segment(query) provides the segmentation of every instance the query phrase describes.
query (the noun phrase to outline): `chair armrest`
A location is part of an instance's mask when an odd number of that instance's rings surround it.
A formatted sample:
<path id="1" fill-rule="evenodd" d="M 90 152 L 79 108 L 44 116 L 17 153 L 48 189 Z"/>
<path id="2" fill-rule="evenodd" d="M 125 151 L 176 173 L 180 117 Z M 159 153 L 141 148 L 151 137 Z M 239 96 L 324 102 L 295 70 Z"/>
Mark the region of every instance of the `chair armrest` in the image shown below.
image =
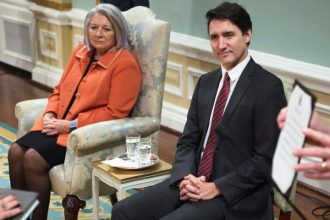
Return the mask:
<path id="1" fill-rule="evenodd" d="M 75 130 L 69 135 L 67 149 L 64 164 L 57 165 L 50 170 L 50 176 L 53 190 L 64 198 L 66 194 L 75 194 L 84 199 L 90 198 L 91 194 L 91 184 L 92 161 L 103 160 L 112 153 L 113 149 L 125 143 L 125 133 L 133 131 L 138 132 L 143 137 L 148 136 L 160 130 L 160 121 L 159 117 L 134 117 L 130 118 L 120 119 L 96 123 L 79 128 Z M 109 187 L 102 189 L 108 191 L 109 191 Z"/>
<path id="2" fill-rule="evenodd" d="M 32 100 L 28 100 L 20 102 L 17 103 L 15 109 L 15 115 L 18 120 L 18 124 L 17 137 L 18 138 L 22 136 L 30 130 L 38 116 L 39 116 L 43 113 L 46 106 L 48 100 L 46 99 L 36 99 Z"/>
<path id="3" fill-rule="evenodd" d="M 89 153 L 101 150 L 106 146 L 108 147 L 116 146 L 125 142 L 125 134 L 131 131 L 137 132 L 143 137 L 148 136 L 152 134 L 160 129 L 160 122 L 159 117 L 134 117 L 130 118 L 118 119 L 109 121 L 101 122 L 89 125 L 79 128 L 73 131 L 69 136 L 67 150 L 71 151 L 88 151 Z"/>

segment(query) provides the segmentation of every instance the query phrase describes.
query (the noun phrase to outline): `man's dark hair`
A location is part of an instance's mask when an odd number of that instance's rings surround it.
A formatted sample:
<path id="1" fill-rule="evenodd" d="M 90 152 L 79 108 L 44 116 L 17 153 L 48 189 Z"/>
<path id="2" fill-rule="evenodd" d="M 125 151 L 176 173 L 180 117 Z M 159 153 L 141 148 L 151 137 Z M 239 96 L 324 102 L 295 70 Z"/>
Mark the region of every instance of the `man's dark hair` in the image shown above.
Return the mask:
<path id="1" fill-rule="evenodd" d="M 211 20 L 215 19 L 222 20 L 228 20 L 232 22 L 234 24 L 241 30 L 242 34 L 245 34 L 250 28 L 252 31 L 252 23 L 250 17 L 250 16 L 246 10 L 240 5 L 236 3 L 224 2 L 215 8 L 210 10 L 206 13 L 206 18 L 208 22 L 208 30 Z"/>

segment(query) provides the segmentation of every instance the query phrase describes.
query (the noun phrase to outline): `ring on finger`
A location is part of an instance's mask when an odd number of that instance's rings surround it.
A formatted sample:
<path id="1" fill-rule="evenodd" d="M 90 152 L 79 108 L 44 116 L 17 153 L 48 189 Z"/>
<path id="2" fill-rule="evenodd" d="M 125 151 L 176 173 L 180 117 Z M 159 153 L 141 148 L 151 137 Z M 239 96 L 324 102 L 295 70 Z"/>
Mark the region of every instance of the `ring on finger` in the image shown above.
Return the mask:
<path id="1" fill-rule="evenodd" d="M 324 160 L 321 164 L 321 170 L 323 171 L 327 171 L 328 170 L 327 167 L 327 162 L 325 161 Z"/>

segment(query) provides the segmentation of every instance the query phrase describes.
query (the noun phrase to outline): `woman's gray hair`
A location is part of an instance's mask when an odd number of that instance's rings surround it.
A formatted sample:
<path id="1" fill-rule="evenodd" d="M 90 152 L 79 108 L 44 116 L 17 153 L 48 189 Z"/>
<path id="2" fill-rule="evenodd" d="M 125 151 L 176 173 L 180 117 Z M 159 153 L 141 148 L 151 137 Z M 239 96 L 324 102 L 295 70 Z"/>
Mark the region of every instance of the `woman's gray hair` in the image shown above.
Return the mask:
<path id="1" fill-rule="evenodd" d="M 115 49 L 125 48 L 129 48 L 129 28 L 128 24 L 126 20 L 119 9 L 115 6 L 111 4 L 99 4 L 90 11 L 86 16 L 84 23 L 84 42 L 86 45 L 89 51 L 93 51 L 96 49 L 91 45 L 88 34 L 89 25 L 93 16 L 97 13 L 100 14 L 104 15 L 111 23 L 114 29 L 117 45 L 116 43 Z"/>

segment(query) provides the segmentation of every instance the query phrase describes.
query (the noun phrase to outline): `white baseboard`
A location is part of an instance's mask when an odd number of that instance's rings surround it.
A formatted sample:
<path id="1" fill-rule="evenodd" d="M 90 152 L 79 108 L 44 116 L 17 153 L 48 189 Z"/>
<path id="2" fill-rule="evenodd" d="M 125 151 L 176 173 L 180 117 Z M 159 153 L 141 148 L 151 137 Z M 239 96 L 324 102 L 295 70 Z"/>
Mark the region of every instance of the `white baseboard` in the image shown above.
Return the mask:
<path id="1" fill-rule="evenodd" d="M 161 124 L 174 130 L 182 132 L 186 121 L 187 111 L 186 109 L 179 107 L 178 106 L 164 101 L 163 103 L 161 120 Z"/>
<path id="2" fill-rule="evenodd" d="M 59 68 L 56 68 L 47 64 L 38 61 L 32 71 L 32 80 L 33 80 L 41 84 L 48 86 L 52 88 L 56 86 L 58 83 L 61 77 L 63 70 Z"/>

